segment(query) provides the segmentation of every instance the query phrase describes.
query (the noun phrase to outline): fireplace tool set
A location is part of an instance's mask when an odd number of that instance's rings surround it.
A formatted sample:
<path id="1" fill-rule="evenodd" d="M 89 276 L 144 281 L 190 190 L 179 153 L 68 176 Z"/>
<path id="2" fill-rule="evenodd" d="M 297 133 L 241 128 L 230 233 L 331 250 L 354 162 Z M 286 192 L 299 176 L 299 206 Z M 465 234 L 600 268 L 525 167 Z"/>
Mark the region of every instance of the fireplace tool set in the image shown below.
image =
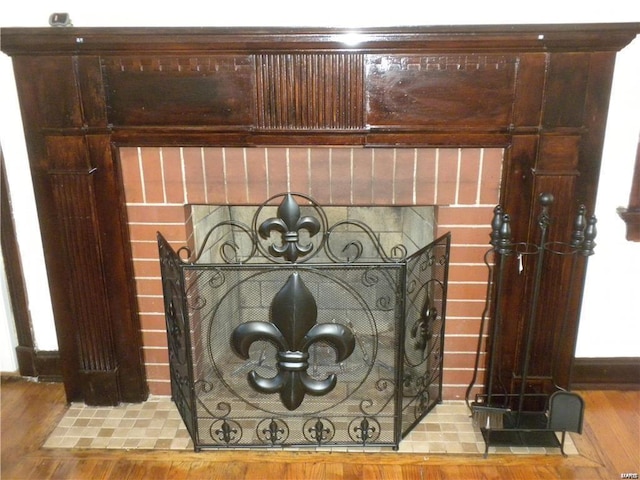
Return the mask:
<path id="1" fill-rule="evenodd" d="M 236 219 L 214 220 L 196 254 L 184 247 L 176 251 L 158 234 L 167 328 L 172 397 L 193 440 L 195 450 L 217 448 L 307 446 L 398 446 L 399 441 L 442 399 L 442 359 L 450 233 L 411 254 L 403 243 L 384 249 L 376 232 L 363 222 L 349 219 L 329 225 L 325 210 L 305 194 L 278 194 L 256 208 L 250 223 Z"/>
<path id="2" fill-rule="evenodd" d="M 466 399 L 474 423 L 480 427 L 485 443 L 485 458 L 491 446 L 559 447 L 563 456 L 566 431 L 581 433 L 583 420 L 584 402 L 580 396 L 557 385 L 554 373 L 556 358 L 551 360 L 551 375 L 552 389 L 536 388 L 531 383 L 535 381 L 530 371 L 533 338 L 541 309 L 541 289 L 544 281 L 559 281 L 545 277 L 545 264 L 554 257 L 562 261 L 570 262 L 567 289 L 567 303 L 574 299 L 575 294 L 573 287 L 577 275 L 584 274 L 588 257 L 594 253 L 596 230 L 596 220 L 594 215 L 587 219 L 585 206 L 581 206 L 574 220 L 572 237 L 569 242 L 549 241 L 550 209 L 554 199 L 550 193 L 542 193 L 539 198 L 541 209 L 538 219 L 539 243 L 514 243 L 511 238 L 510 216 L 499 205 L 495 209 L 492 223 L 491 244 L 492 248 L 484 255 L 489 274 L 486 305 L 482 317 L 473 377 L 467 390 Z M 496 358 L 500 350 L 501 328 L 509 319 L 509 313 L 504 311 L 502 299 L 505 283 L 505 270 L 516 267 L 521 274 L 527 257 L 535 264 L 531 287 L 523 304 L 529 307 L 524 323 L 524 333 L 519 372 L 511 375 L 512 393 L 504 385 L 505 378 Z M 490 338 L 490 348 L 485 380 L 485 393 L 476 395 L 474 401 L 470 401 L 471 391 L 475 385 L 480 362 L 483 336 L 491 309 L 493 314 Z M 559 324 L 558 338 L 564 334 L 566 315 Z M 561 433 L 560 441 L 556 434 Z"/>

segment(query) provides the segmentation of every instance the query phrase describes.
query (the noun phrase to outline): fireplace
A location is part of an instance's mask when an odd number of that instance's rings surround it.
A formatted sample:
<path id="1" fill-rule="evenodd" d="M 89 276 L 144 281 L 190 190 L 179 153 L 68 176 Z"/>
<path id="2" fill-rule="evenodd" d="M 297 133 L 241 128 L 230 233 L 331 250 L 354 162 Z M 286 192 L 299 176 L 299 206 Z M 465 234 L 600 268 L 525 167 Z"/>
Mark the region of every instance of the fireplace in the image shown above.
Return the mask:
<path id="1" fill-rule="evenodd" d="M 638 34 L 637 24 L 590 25 L 438 27 L 359 30 L 355 46 L 353 33 L 337 29 L 112 29 L 108 28 L 4 29 L 2 50 L 13 57 L 50 283 L 67 399 L 97 404 L 144 400 L 149 392 L 168 393 L 166 340 L 159 338 L 158 312 L 157 271 L 149 272 L 143 236 L 168 224 L 178 243 L 189 241 L 185 205 L 217 202 L 251 204 L 267 195 L 256 187 L 239 186 L 206 169 L 221 165 L 249 176 L 268 172 L 255 167 L 255 155 L 268 151 L 271 192 L 288 191 L 277 182 L 305 182 L 295 175 L 309 151 L 332 152 L 336 167 L 324 178 L 335 205 L 368 203 L 430 205 L 437 209 L 437 229 L 452 230 L 452 264 L 449 304 L 459 299 L 470 310 L 447 310 L 454 317 L 445 342 L 445 398 L 458 398 L 469 380 L 481 303 L 466 300 L 482 298 L 487 282 L 464 254 L 489 242 L 490 207 L 499 202 L 519 220 L 513 225 L 513 236 L 525 241 L 534 235 L 537 196 L 542 192 L 553 193 L 558 238 L 570 235 L 572 214 L 580 203 L 593 211 L 615 53 Z M 577 299 L 567 306 L 566 283 L 569 273 L 555 265 L 559 288 L 539 293 L 547 307 L 533 336 L 535 352 L 558 351 L 555 383 L 568 386 L 580 308 Z M 497 360 L 506 374 L 503 383 L 517 389 L 523 325 L 522 317 L 504 327 Z M 532 275 L 510 272 L 502 309 L 525 313 L 524 293 L 531 289 Z M 530 389 L 543 392 L 552 386 L 548 354 L 532 358 Z M 145 180 L 164 184 L 162 201 L 149 189 L 145 201 L 133 200 L 136 169 Z M 190 183 L 192 167 L 206 172 L 206 190 L 201 180 L 187 190 L 174 189 L 173 178 Z M 498 164 L 489 174 L 488 198 L 478 184 L 478 165 Z M 413 175 L 437 157 L 437 181 Z M 474 183 L 465 176 L 468 164 L 475 166 L 475 187 L 459 188 L 459 184 Z M 560 337 L 556 320 L 568 310 L 568 321 Z M 304 170 L 321 174 L 330 163 Z M 155 214 L 148 210 L 147 200 L 159 207 Z M 380 155 L 380 162 L 371 163 L 371 155 Z M 139 169 L 148 161 L 157 167 Z M 216 162 L 219 154 L 230 161 Z M 449 226 L 466 225 L 464 231 Z"/>
<path id="2" fill-rule="evenodd" d="M 184 247 L 176 252 L 159 232 L 158 241 L 169 352 L 172 396 L 198 451 L 203 448 L 262 446 L 390 445 L 397 448 L 400 441 L 442 398 L 442 375 L 450 233 L 427 244 L 423 243 L 425 222 L 418 208 L 372 208 L 379 215 L 386 213 L 386 221 L 369 224 L 357 216 L 372 209 L 351 209 L 349 217 L 339 218 L 340 210 L 331 212 L 303 193 L 278 193 L 259 206 L 243 210 L 219 208 L 196 251 Z M 398 233 L 403 244 L 392 240 Z"/>

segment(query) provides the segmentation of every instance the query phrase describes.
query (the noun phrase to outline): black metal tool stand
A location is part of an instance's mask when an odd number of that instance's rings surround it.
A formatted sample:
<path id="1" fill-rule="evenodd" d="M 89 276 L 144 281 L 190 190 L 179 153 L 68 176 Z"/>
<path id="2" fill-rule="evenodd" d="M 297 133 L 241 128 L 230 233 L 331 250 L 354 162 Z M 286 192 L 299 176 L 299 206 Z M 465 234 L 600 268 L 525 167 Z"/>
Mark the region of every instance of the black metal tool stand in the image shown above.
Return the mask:
<path id="1" fill-rule="evenodd" d="M 501 447 L 540 447 L 559 448 L 563 456 L 566 456 L 564 449 L 566 432 L 581 433 L 583 420 L 584 406 L 583 400 L 577 393 L 559 390 L 549 395 L 544 395 L 548 406 L 546 410 L 540 412 L 520 411 L 509 411 L 503 414 L 502 425 L 499 429 L 489 425 L 480 428 L 485 444 L 484 457 L 488 456 L 490 446 Z"/>
<path id="2" fill-rule="evenodd" d="M 585 206 L 581 206 L 575 218 L 571 242 L 549 242 L 548 231 L 550 222 L 549 209 L 553 202 L 553 195 L 544 192 L 540 197 L 541 212 L 538 218 L 540 237 L 539 243 L 514 243 L 511 239 L 510 218 L 500 206 L 496 207 L 492 227 L 492 244 L 497 264 L 502 267 L 508 259 L 518 261 L 521 266 L 523 256 L 535 257 L 535 269 L 529 303 L 530 307 L 525 324 L 525 346 L 521 361 L 522 367 L 519 392 L 515 394 L 496 394 L 491 391 L 476 397 L 476 403 L 511 405 L 515 408 L 505 408 L 500 421 L 495 421 L 489 416 L 481 429 L 485 444 L 485 458 L 491 446 L 526 447 L 559 447 L 563 456 L 566 431 L 581 433 L 583 420 L 584 402 L 580 396 L 555 385 L 555 390 L 552 394 L 527 393 L 527 384 L 532 348 L 533 333 L 540 303 L 540 292 L 542 283 L 545 279 L 544 270 L 545 255 L 557 255 L 571 262 L 570 286 L 575 284 L 574 280 L 579 271 L 577 262 L 586 260 L 595 251 L 596 221 L 594 215 L 587 219 Z M 525 400 L 539 397 L 545 405 L 544 411 L 525 411 Z M 494 318 L 505 319 L 501 307 L 501 302 L 498 297 L 495 302 Z M 504 268 L 498 268 L 496 283 L 501 285 Z M 560 326 L 562 334 L 566 322 L 563 318 Z M 570 287 L 570 296 L 575 294 Z M 561 433 L 560 440 L 556 434 Z"/>

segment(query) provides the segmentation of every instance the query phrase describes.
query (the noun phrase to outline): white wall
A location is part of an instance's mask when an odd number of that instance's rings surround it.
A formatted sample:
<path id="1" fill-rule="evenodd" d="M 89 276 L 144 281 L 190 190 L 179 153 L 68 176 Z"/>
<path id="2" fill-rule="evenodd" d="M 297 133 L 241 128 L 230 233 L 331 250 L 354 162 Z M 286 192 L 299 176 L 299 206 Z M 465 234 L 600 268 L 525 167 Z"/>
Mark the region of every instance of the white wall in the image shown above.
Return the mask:
<path id="1" fill-rule="evenodd" d="M 640 131 L 640 36 L 618 54 L 606 133 L 596 211 L 598 232 L 596 252 L 589 260 L 588 273 L 583 302 L 580 327 L 576 352 L 577 357 L 595 357 L 640 356 L 640 258 L 640 243 L 625 241 L 625 225 L 616 213 L 616 208 L 628 205 L 633 170 Z"/>
<path id="2" fill-rule="evenodd" d="M 15 348 L 17 345 L 17 336 L 15 330 L 15 326 L 13 322 L 5 321 L 0 321 L 0 372 L 16 372 L 18 368 L 15 352 Z M 4 268 L 3 258 L 0 254 L 0 320 L 8 319 L 12 315 L 11 310 L 10 300 Z"/>
<path id="3" fill-rule="evenodd" d="M 0 28 L 11 26 L 48 26 L 48 16 L 54 12 L 69 12 L 74 25 L 79 27 L 104 26 L 377 26 L 466 24 L 640 22 L 640 6 L 629 0 L 590 1 L 580 0 L 537 0 L 535 10 L 519 8 L 515 11 L 513 1 L 445 2 L 441 5 L 430 2 L 417 3 L 413 0 L 398 0 L 379 2 L 381 8 L 376 11 L 376 0 L 359 1 L 327 0 L 312 5 L 295 0 L 227 2 L 221 7 L 219 2 L 184 0 L 180 2 L 137 2 L 113 0 L 106 7 L 96 3 L 76 0 L 34 0 L 18 2 L 3 2 L 0 6 Z M 640 356 L 637 345 L 639 316 L 638 289 L 640 274 L 632 266 L 640 267 L 640 245 L 624 241 L 623 225 L 615 213 L 616 207 L 627 203 L 635 146 L 640 128 L 639 88 L 640 38 L 619 56 L 603 164 L 602 183 L 597 212 L 600 228 L 596 255 L 591 260 L 576 355 L 584 357 L 621 356 Z M 47 283 L 23 136 L 10 59 L 0 54 L 0 137 L 7 165 L 7 174 L 16 215 L 16 228 L 21 250 L 34 327 L 35 344 L 40 351 L 57 349 L 50 301 L 47 297 Z M 4 329 L 9 321 L 4 308 L 0 308 L 0 324 Z M 0 349 L 14 350 L 2 341 Z"/>

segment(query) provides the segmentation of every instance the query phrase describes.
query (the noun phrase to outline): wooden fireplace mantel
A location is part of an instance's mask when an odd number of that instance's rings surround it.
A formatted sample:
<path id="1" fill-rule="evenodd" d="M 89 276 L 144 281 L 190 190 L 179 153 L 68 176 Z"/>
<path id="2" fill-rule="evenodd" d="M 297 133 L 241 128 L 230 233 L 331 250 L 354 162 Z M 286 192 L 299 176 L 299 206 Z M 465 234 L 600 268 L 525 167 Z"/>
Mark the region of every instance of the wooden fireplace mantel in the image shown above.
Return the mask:
<path id="1" fill-rule="evenodd" d="M 520 53 L 564 51 L 618 51 L 636 36 L 638 24 L 603 23 L 599 24 L 559 24 L 440 26 L 357 28 L 291 27 L 142 27 L 34 28 L 3 28 L 3 51 L 9 55 L 92 54 L 150 53 L 159 55 L 185 53 L 238 52 L 299 52 L 303 51 L 350 52 L 433 52 L 442 53 L 461 52 L 466 53 L 515 52 Z"/>
<path id="2" fill-rule="evenodd" d="M 582 202 L 593 212 L 616 52 L 640 34 L 640 24 L 473 26 L 366 29 L 247 28 L 3 28 L 1 50 L 13 58 L 51 290 L 67 399 L 95 404 L 145 400 L 147 393 L 123 193 L 118 162 L 118 147 L 125 145 L 273 145 L 498 146 L 506 149 L 501 196 L 504 207 L 514 215 L 513 238 L 534 238 L 539 193 L 552 192 L 556 198 L 553 213 L 561 219 L 553 234 L 565 239 L 575 207 Z M 543 389 L 551 380 L 551 360 L 557 351 L 556 382 L 568 386 L 581 302 L 574 299 L 567 306 L 566 270 L 556 265 L 557 286 L 542 292 L 545 306 L 535 336 L 531 369 Z M 517 371 L 522 342 L 523 318 L 504 326 L 500 361 L 504 371 Z M 505 306 L 511 311 L 524 311 L 520 295 L 531 286 L 528 274 L 510 279 Z M 568 324 L 560 333 L 558 320 L 569 307 Z"/>

